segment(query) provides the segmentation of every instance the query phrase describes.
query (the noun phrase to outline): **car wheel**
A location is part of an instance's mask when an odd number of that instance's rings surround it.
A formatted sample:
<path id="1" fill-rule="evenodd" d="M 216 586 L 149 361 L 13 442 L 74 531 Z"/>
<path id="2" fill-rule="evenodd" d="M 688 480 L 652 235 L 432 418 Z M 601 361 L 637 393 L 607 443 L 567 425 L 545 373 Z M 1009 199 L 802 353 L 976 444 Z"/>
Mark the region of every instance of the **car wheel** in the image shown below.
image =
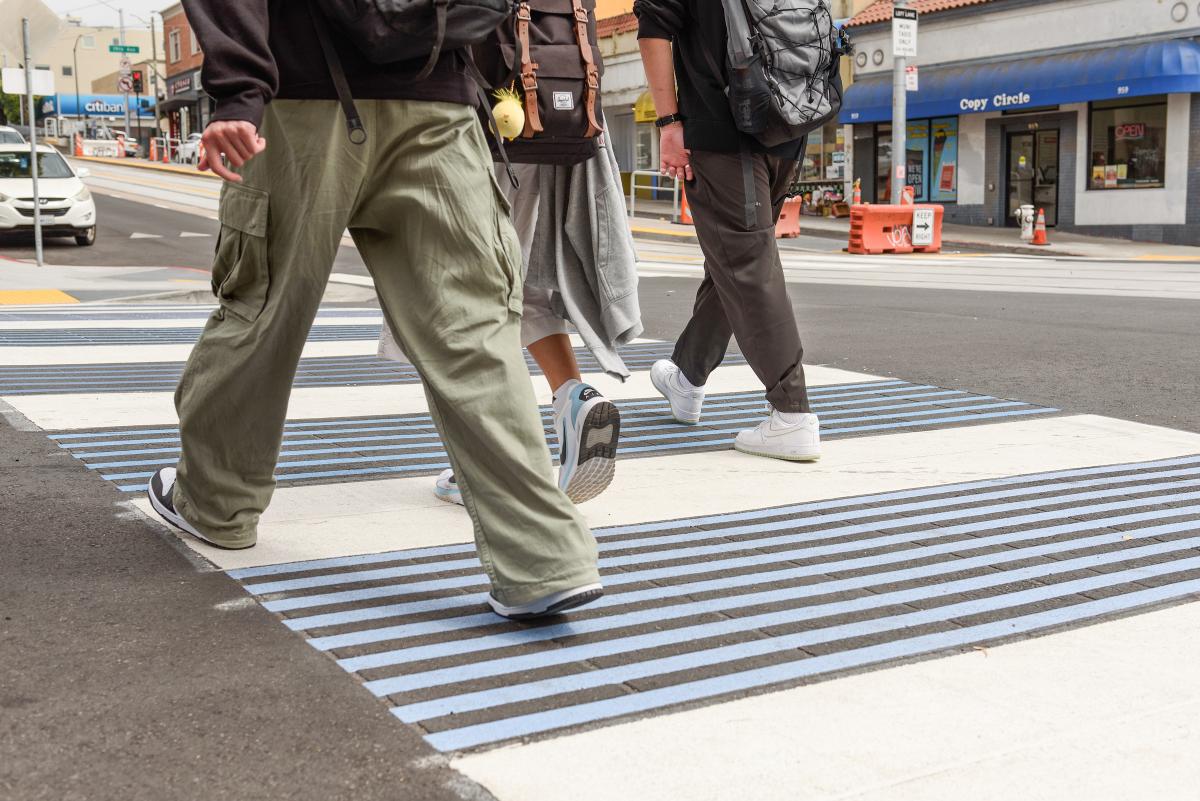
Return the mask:
<path id="1" fill-rule="evenodd" d="M 91 246 L 95 244 L 96 238 L 96 226 L 92 226 L 83 233 L 74 237 L 75 241 L 78 246 Z"/>

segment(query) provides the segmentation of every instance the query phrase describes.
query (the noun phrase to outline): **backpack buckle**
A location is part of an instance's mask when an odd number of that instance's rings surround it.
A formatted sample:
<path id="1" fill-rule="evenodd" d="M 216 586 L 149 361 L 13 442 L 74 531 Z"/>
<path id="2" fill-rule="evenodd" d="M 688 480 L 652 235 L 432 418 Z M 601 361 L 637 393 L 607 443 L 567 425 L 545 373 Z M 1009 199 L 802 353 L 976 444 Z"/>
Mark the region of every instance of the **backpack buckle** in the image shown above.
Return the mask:
<path id="1" fill-rule="evenodd" d="M 587 10 L 576 3 L 574 10 L 575 21 L 586 24 L 589 20 L 589 14 Z"/>
<path id="2" fill-rule="evenodd" d="M 530 5 L 526 2 L 522 2 L 518 7 L 516 17 L 518 20 L 529 21 L 532 19 Z"/>

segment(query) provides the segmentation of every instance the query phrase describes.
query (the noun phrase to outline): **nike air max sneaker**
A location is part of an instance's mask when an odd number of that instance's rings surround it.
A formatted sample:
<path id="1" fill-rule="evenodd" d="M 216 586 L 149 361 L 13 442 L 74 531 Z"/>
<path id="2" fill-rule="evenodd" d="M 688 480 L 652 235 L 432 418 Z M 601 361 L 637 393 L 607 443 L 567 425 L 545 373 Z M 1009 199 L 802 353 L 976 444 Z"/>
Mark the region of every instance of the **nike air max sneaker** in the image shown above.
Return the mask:
<path id="1" fill-rule="evenodd" d="M 617 407 L 591 386 L 577 381 L 570 381 L 560 388 L 553 401 L 555 431 L 559 445 L 559 458 L 560 464 L 558 485 L 574 503 L 581 503 L 596 497 L 610 485 L 614 477 L 620 427 L 620 416 Z"/>
<path id="2" fill-rule="evenodd" d="M 590 603 L 603 596 L 603 586 L 597 583 L 561 591 L 544 596 L 526 604 L 513 606 L 504 605 L 490 595 L 488 599 L 490 607 L 497 615 L 513 620 L 526 620 L 558 614 Z"/>

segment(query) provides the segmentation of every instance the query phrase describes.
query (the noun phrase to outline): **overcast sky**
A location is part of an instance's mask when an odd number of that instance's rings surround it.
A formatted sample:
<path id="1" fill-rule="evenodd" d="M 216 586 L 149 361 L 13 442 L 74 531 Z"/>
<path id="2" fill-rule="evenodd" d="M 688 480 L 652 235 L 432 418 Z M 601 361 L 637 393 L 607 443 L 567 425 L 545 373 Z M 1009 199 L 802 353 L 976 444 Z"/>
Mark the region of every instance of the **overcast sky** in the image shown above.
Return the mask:
<path id="1" fill-rule="evenodd" d="M 173 5 L 173 0 L 108 0 L 101 2 L 94 0 L 43 0 L 51 9 L 63 16 L 68 14 L 82 18 L 87 25 L 109 25 L 116 26 L 118 22 L 117 8 L 124 8 L 127 27 L 147 27 L 143 21 L 138 19 L 136 15 L 148 21 L 151 11 L 159 11 Z"/>

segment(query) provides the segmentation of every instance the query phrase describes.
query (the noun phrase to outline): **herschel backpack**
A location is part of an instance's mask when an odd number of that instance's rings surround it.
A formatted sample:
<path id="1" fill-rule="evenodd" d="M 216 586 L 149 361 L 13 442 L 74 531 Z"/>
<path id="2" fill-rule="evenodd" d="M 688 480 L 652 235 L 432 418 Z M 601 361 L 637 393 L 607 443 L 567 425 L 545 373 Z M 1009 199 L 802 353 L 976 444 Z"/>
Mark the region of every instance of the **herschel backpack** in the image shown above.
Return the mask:
<path id="1" fill-rule="evenodd" d="M 843 89 L 839 66 L 841 57 L 853 51 L 848 37 L 835 26 L 827 0 L 722 0 L 728 32 L 727 93 L 736 127 L 769 148 L 798 140 L 836 116 L 841 109 Z M 715 75 L 723 74 L 710 60 Z"/>
<path id="2" fill-rule="evenodd" d="M 475 63 L 491 90 L 512 89 L 519 95 L 525 118 L 524 130 L 516 138 L 502 145 L 510 161 L 523 163 L 576 164 L 597 153 L 597 138 L 603 130 L 600 79 L 603 69 L 596 33 L 595 0 L 518 0 L 512 3 L 512 14 L 481 43 L 472 48 Z M 493 143 L 493 149 L 499 152 L 499 143 Z"/>

